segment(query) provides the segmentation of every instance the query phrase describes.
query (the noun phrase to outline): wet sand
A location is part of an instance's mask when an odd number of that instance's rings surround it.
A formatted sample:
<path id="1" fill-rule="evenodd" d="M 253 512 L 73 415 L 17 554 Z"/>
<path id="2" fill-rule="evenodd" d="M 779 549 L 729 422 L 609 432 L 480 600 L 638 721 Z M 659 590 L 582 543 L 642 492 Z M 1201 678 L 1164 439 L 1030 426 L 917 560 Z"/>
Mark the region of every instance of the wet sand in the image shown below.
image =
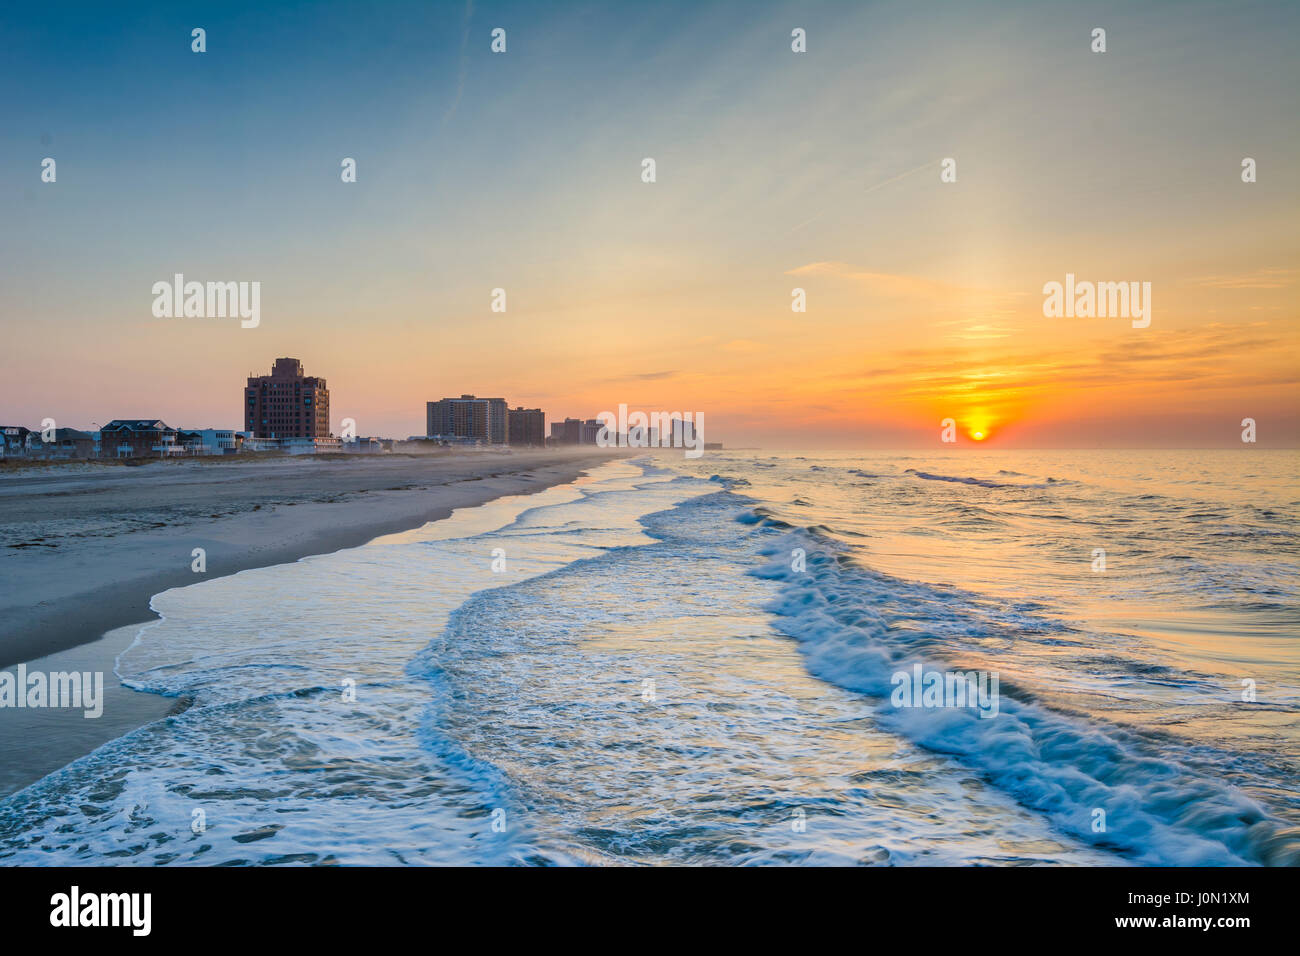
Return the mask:
<path id="1" fill-rule="evenodd" d="M 157 618 L 148 605 L 153 594 L 202 580 L 364 544 L 375 537 L 410 529 L 504 495 L 527 494 L 570 481 L 613 455 L 605 451 L 569 450 L 458 455 L 159 462 L 132 468 L 77 463 L 0 474 L 0 669 L 12 672 L 25 661 L 29 671 L 87 671 L 104 673 L 104 714 L 87 719 L 80 710 L 0 707 L 0 796 L 33 782 L 103 743 L 175 710 L 184 703 L 122 688 L 113 673 L 114 658 L 132 641 L 141 623 Z M 204 549 L 206 570 L 192 570 L 195 548 Z"/>

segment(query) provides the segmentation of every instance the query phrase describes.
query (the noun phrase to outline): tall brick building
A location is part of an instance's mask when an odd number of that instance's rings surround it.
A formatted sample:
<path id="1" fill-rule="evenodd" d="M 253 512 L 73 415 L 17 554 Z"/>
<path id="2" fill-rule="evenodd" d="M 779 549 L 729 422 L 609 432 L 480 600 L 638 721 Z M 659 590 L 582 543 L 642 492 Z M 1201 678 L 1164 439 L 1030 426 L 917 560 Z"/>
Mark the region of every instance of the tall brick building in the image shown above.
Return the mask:
<path id="1" fill-rule="evenodd" d="M 546 443 L 545 424 L 545 415 L 541 409 L 526 409 L 522 407 L 517 407 L 508 411 L 508 443 L 513 446 L 523 446 L 544 447 Z"/>
<path id="2" fill-rule="evenodd" d="M 244 418 L 245 430 L 260 438 L 329 438 L 329 393 L 324 378 L 304 376 L 302 362 L 293 358 L 276 358 L 270 375 L 248 376 L 244 397 L 245 411 Z"/>
<path id="3" fill-rule="evenodd" d="M 101 456 L 110 458 L 125 457 L 157 457 L 181 451 L 181 446 L 176 442 L 177 430 L 170 427 L 160 420 L 128 420 L 114 419 L 101 427 Z"/>

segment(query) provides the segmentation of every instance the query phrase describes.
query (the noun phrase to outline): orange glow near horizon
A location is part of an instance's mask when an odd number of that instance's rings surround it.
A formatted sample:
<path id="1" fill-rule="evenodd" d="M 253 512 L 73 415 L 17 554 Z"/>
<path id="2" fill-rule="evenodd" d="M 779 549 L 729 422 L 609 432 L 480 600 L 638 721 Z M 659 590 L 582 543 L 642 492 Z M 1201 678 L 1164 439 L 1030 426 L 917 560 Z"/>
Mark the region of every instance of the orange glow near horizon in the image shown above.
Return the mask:
<path id="1" fill-rule="evenodd" d="M 994 415 L 986 408 L 979 408 L 966 416 L 966 431 L 970 439 L 976 442 L 984 442 L 991 436 L 995 419 Z"/>

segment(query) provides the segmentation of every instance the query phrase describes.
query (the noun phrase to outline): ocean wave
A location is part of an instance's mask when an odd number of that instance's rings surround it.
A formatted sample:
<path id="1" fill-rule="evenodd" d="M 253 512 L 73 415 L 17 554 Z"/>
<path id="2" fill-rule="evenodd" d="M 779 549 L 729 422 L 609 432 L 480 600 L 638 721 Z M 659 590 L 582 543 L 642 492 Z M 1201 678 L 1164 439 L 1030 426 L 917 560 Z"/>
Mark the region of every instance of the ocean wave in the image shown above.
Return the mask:
<path id="1" fill-rule="evenodd" d="M 925 472 L 914 469 L 907 469 L 905 473 L 924 480 L 964 484 L 992 489 L 1018 489 L 1022 490 L 1041 489 L 1076 483 L 1071 480 L 1048 477 L 1041 482 L 999 482 L 971 476 L 951 476 Z M 1013 475 L 1018 473 L 1001 471 L 1001 475 Z"/>
<path id="2" fill-rule="evenodd" d="M 906 473 L 925 480 L 951 482 L 990 488 L 1005 488 L 1018 486 L 1005 483 L 1000 483 L 969 476 L 964 477 L 933 474 L 909 468 Z"/>
<path id="3" fill-rule="evenodd" d="M 1200 773 L 1152 749 L 1146 739 L 1119 726 L 1060 714 L 1004 686 L 998 715 L 990 720 L 967 708 L 896 708 L 889 705 L 892 674 L 915 666 L 965 669 L 947 659 L 963 638 L 1000 623 L 986 618 L 988 609 L 968 606 L 958 595 L 858 568 L 825 541 L 796 532 L 782 536 L 769 550 L 778 558 L 752 573 L 783 583 L 783 591 L 769 609 L 779 617 L 778 629 L 798 641 L 813 674 L 840 686 L 881 700 L 876 714 L 882 725 L 935 752 L 956 756 L 1029 808 L 1046 814 L 1062 829 L 1082 841 L 1116 850 L 1139 863 L 1165 865 L 1300 864 L 1300 839 L 1256 801 L 1223 781 Z M 786 556 L 792 546 L 807 550 L 806 572 L 793 571 Z M 1106 832 L 1092 832 L 1097 809 L 1105 812 Z"/>
<path id="4" fill-rule="evenodd" d="M 449 614 L 475 592 L 543 574 L 609 549 L 646 541 L 636 520 L 646 509 L 667 508 L 704 485 L 666 470 L 614 462 L 584 481 L 456 512 L 445 520 L 352 549 L 209 580 L 154 596 L 160 615 L 118 659 L 118 675 L 132 687 L 193 700 L 190 709 L 126 734 L 0 802 L 0 862 L 23 864 L 491 864 L 540 862 L 532 858 L 525 815 L 519 814 L 498 767 L 466 755 L 427 715 L 448 701 L 435 673 L 407 665 L 438 644 Z M 510 558 L 500 575 L 490 565 L 496 547 Z M 510 823 L 498 830 L 493 814 L 507 807 Z M 206 813 L 206 830 L 190 828 L 196 810 Z"/>
<path id="5" fill-rule="evenodd" d="M 450 739 L 464 759 L 496 767 L 530 823 L 529 861 L 763 864 L 891 864 L 1100 863 L 1110 855 L 1059 837 L 1047 823 L 948 759 L 924 751 L 873 724 L 869 700 L 811 677 L 793 644 L 773 631 L 764 606 L 778 586 L 748 574 L 757 544 L 772 535 L 739 495 L 714 490 L 639 519 L 653 543 L 612 549 L 538 577 L 478 593 L 452 615 L 443 640 L 411 667 L 440 685 L 427 723 L 436 740 Z M 807 832 L 787 822 L 808 816 Z"/>
<path id="6" fill-rule="evenodd" d="M 774 510 L 762 505 L 739 511 L 734 520 L 739 523 L 751 525 L 761 525 L 768 528 L 787 529 L 794 529 L 796 525 L 778 516 Z"/>

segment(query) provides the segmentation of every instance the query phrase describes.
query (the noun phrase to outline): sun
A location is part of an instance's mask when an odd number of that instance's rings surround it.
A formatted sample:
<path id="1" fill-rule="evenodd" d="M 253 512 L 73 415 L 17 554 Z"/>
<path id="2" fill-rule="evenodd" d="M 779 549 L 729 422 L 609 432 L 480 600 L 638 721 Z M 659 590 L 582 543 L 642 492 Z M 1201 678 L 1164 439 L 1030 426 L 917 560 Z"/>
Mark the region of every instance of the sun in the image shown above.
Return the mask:
<path id="1" fill-rule="evenodd" d="M 988 413 L 980 411 L 971 415 L 966 419 L 966 431 L 969 438 L 975 442 L 984 442 L 991 437 L 994 423 Z"/>

